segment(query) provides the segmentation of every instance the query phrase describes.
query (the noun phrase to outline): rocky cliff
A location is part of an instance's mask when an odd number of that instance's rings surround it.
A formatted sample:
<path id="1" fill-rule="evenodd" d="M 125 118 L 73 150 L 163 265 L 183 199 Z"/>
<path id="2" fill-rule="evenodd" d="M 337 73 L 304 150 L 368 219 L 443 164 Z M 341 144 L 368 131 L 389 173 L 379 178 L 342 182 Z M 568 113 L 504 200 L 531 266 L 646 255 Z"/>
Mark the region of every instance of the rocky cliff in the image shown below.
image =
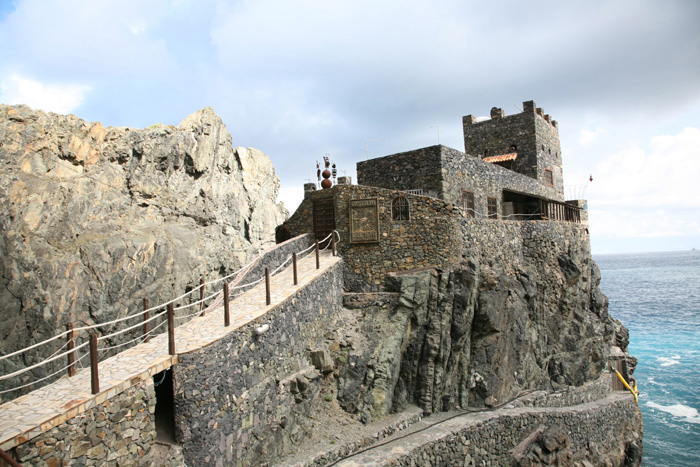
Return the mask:
<path id="1" fill-rule="evenodd" d="M 338 400 L 345 409 L 369 421 L 403 409 L 409 404 L 418 404 L 427 414 L 462 407 L 494 407 L 529 389 L 557 390 L 596 380 L 606 368 L 611 352 L 626 353 L 628 340 L 626 328 L 607 314 L 607 299 L 599 290 L 600 274 L 590 255 L 589 243 L 584 229 L 580 226 L 548 222 L 490 224 L 485 221 L 465 225 L 465 248 L 460 265 L 452 270 L 424 269 L 391 274 L 387 278 L 387 292 L 346 295 L 346 307 L 355 310 L 356 321 L 345 326 L 345 331 L 355 342 L 354 348 L 343 351 L 340 360 L 348 362 L 339 371 Z M 625 357 L 632 366 L 635 359 Z"/>
<path id="2" fill-rule="evenodd" d="M 0 106 L 0 204 L 3 214 L 0 220 L 0 352 L 6 353 L 52 336 L 72 321 L 77 325 L 105 322 L 139 309 L 143 298 L 148 297 L 153 305 L 180 294 L 196 285 L 201 277 L 209 278 L 235 270 L 262 246 L 271 242 L 274 229 L 288 214 L 281 204 L 275 204 L 280 182 L 268 157 L 258 150 L 232 146 L 232 137 L 211 107 L 195 112 L 176 127 L 157 124 L 145 129 L 103 127 L 100 123 L 89 123 L 71 115 L 66 116 L 30 110 L 27 106 Z M 0 372 L 9 372 L 39 357 L 29 354 L 23 361 L 3 362 Z M 42 370 L 31 377 L 42 376 Z"/>

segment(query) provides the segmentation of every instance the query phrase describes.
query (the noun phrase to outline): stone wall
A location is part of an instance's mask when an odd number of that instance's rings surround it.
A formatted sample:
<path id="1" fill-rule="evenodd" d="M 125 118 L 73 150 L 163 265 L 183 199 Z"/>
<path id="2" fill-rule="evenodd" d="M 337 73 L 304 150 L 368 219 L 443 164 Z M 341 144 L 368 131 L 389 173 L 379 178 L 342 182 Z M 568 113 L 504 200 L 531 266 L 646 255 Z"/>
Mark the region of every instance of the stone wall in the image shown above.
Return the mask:
<path id="1" fill-rule="evenodd" d="M 358 182 L 362 185 L 398 190 L 423 189 L 425 195 L 439 198 L 463 208 L 463 192 L 468 191 L 474 193 L 476 218 L 487 218 L 487 197 L 496 198 L 500 217 L 504 189 L 516 193 L 563 201 L 563 191 L 561 179 L 552 187 L 539 180 L 485 161 L 479 158 L 442 145 L 438 145 L 375 159 L 358 163 Z"/>
<path id="2" fill-rule="evenodd" d="M 329 190 L 307 192 L 304 200 L 297 211 L 285 224 L 294 235 L 312 231 L 311 216 L 314 200 L 331 197 L 335 204 L 335 227 L 341 237 L 337 247 L 345 262 L 345 288 L 355 291 L 383 290 L 386 271 L 401 271 L 427 267 L 449 268 L 459 260 L 459 253 L 462 249 L 461 236 L 456 219 L 459 215 L 459 209 L 441 200 L 424 196 L 411 195 L 398 191 L 362 186 L 337 186 Z M 380 239 L 379 243 L 350 244 L 349 200 L 377 197 L 378 201 Z M 409 202 L 410 219 L 403 221 L 392 221 L 392 203 L 398 196 L 405 196 Z"/>
<path id="3" fill-rule="evenodd" d="M 561 154 L 558 127 L 556 123 L 531 101 L 523 102 L 523 112 L 479 122 L 471 115 L 463 117 L 463 128 L 465 147 L 465 152 L 481 158 L 517 152 L 517 157 L 512 166 L 514 171 L 535 179 L 546 186 L 544 170 L 548 169 L 553 171 L 553 186 L 558 195 L 555 199 L 561 199 L 563 195 L 563 184 Z M 511 150 L 514 145 L 516 150 Z"/>
<path id="4" fill-rule="evenodd" d="M 362 463 L 375 462 L 379 465 L 413 466 L 428 465 L 437 467 L 445 466 L 572 465 L 576 462 L 588 461 L 590 465 L 638 465 L 641 459 L 642 431 L 641 413 L 631 397 L 614 397 L 574 407 L 546 409 L 526 408 L 511 410 L 504 414 L 485 413 L 474 422 L 464 425 L 457 417 L 421 434 L 420 444 L 406 444 L 388 456 L 385 452 L 363 453 Z M 361 463 L 350 463 L 346 465 L 361 465 Z"/>
<path id="5" fill-rule="evenodd" d="M 442 164 L 440 150 L 441 146 L 432 146 L 424 148 L 359 162 L 356 167 L 359 185 L 378 187 L 394 190 L 408 190 L 421 189 L 426 196 L 441 197 L 443 186 Z"/>
<path id="6" fill-rule="evenodd" d="M 264 465 L 272 462 L 282 454 L 291 452 L 309 430 L 305 417 L 318 394 L 321 375 L 310 363 L 307 351 L 315 346 L 331 326 L 342 303 L 342 261 L 276 308 L 206 348 L 177 356 L 180 362 L 173 369 L 176 416 L 176 435 L 189 465 Z M 270 330 L 258 336 L 253 330 L 263 323 L 269 324 Z"/>
<path id="7" fill-rule="evenodd" d="M 490 163 L 448 147 L 440 146 L 441 157 L 443 161 L 443 170 L 445 181 L 441 198 L 463 208 L 463 191 L 469 191 L 474 193 L 476 218 L 486 218 L 488 213 L 487 206 L 487 197 L 494 197 L 497 201 L 499 219 L 502 215 L 501 208 L 503 200 L 503 191 L 507 190 L 517 193 L 529 194 L 533 196 L 563 201 L 563 196 L 555 190 L 536 180 L 513 171 Z"/>
<path id="8" fill-rule="evenodd" d="M 15 448 L 18 461 L 24 465 L 55 467 L 66 465 L 89 466 L 93 465 L 106 466 L 128 465 L 149 466 L 153 464 L 153 448 L 156 436 L 154 415 L 156 402 L 153 378 L 147 378 L 142 382 L 88 410 L 20 445 Z"/>
<path id="9" fill-rule="evenodd" d="M 299 235 L 264 251 L 261 259 L 245 274 L 241 278 L 238 282 L 240 284 L 245 284 L 254 282 L 264 277 L 265 269 L 269 268 L 271 274 L 277 268 L 291 257 L 294 252 L 298 253 L 310 246 L 313 242 L 311 233 Z M 248 290 L 248 288 L 242 288 L 231 291 L 230 298 L 241 294 Z"/>

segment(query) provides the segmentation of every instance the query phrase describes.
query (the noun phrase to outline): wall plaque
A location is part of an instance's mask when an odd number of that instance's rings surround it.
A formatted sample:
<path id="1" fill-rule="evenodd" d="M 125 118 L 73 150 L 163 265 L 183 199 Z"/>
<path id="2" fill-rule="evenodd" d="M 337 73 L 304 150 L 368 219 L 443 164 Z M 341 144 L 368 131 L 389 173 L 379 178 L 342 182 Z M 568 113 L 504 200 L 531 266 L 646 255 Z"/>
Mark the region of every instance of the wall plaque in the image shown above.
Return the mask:
<path id="1" fill-rule="evenodd" d="M 379 242 L 378 198 L 371 199 L 358 199 L 349 201 L 350 219 L 350 243 L 375 243 Z"/>

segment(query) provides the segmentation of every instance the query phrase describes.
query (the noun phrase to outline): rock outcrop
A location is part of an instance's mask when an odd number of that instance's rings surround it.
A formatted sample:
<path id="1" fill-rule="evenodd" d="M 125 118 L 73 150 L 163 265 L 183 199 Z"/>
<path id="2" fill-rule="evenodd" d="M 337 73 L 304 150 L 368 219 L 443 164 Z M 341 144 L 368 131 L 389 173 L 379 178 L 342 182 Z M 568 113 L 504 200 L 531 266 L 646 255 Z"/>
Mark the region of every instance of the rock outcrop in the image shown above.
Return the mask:
<path id="1" fill-rule="evenodd" d="M 346 410 L 368 420 L 403 410 L 408 404 L 417 404 L 428 414 L 462 407 L 491 407 L 502 404 L 523 391 L 535 389 L 556 390 L 593 381 L 604 371 L 612 349 L 627 354 L 626 329 L 607 314 L 607 300 L 599 289 L 600 273 L 591 258 L 587 240 L 549 241 L 561 237 L 551 232 L 523 229 L 523 255 L 511 255 L 501 261 L 486 247 L 468 249 L 460 266 L 450 271 L 427 269 L 390 274 L 387 279 L 388 292 L 371 294 L 347 294 L 345 306 L 356 311 L 359 321 L 352 326 L 359 329 L 355 349 L 340 351 L 347 362 L 339 371 L 338 401 Z"/>
<path id="2" fill-rule="evenodd" d="M 238 268 L 259 248 L 273 241 L 272 231 L 288 215 L 283 205 L 276 203 L 280 182 L 268 157 L 259 150 L 233 147 L 230 132 L 210 107 L 188 116 L 178 127 L 156 124 L 146 129 L 110 128 L 74 117 L 34 111 L 25 106 L 0 106 L 0 204 L 3 214 L 0 223 L 0 349 L 4 354 L 57 334 L 71 321 L 78 325 L 105 322 L 138 310 L 144 297 L 154 304 L 179 295 L 197 285 L 201 276 L 210 279 Z M 20 361 L 0 363 L 0 373 L 10 372 L 39 358 L 42 354 L 28 354 Z M 46 368 L 30 376 L 42 376 Z"/>

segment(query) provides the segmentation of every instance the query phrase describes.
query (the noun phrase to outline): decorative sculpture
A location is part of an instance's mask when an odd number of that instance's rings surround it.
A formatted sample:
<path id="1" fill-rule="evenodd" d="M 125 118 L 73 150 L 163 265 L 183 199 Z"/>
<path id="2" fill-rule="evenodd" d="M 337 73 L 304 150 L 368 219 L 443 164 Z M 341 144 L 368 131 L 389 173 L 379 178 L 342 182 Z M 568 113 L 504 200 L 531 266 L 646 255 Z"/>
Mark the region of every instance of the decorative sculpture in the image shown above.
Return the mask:
<path id="1" fill-rule="evenodd" d="M 333 183 L 329 178 L 331 177 L 331 173 L 328 169 L 330 166 L 330 161 L 328 156 L 326 155 L 324 158 L 325 165 L 325 169 L 322 173 L 323 179 L 321 183 L 321 187 L 324 189 L 328 189 L 332 187 Z"/>

